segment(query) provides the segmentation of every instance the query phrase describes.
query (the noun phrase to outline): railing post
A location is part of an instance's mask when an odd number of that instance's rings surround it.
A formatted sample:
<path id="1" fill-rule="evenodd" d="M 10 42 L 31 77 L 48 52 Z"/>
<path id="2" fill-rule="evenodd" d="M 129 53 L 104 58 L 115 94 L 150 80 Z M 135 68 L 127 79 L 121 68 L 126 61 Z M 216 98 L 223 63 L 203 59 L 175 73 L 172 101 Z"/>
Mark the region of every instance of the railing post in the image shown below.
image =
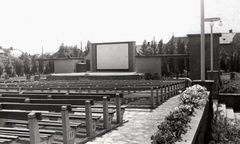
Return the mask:
<path id="1" fill-rule="evenodd" d="M 123 118 L 121 116 L 121 105 L 120 94 L 118 93 L 116 93 L 116 110 L 117 120 L 117 124 L 122 124 L 123 122 Z"/>
<path id="2" fill-rule="evenodd" d="M 165 85 L 161 86 L 161 103 L 163 103 L 164 99 L 163 91 L 164 87 L 164 86 Z"/>
<path id="3" fill-rule="evenodd" d="M 155 88 L 151 87 L 151 99 L 150 104 L 151 102 L 151 108 L 153 109 L 155 104 L 154 95 L 154 91 L 153 93 L 154 89 Z"/>
<path id="4" fill-rule="evenodd" d="M 160 101 L 159 92 L 159 87 L 157 85 L 156 89 L 156 93 L 157 101 L 157 105 L 160 105 Z"/>
<path id="5" fill-rule="evenodd" d="M 111 121 L 109 121 L 108 106 L 108 104 L 107 97 L 103 97 L 103 127 L 107 130 L 109 130 L 111 127 Z"/>
<path id="6" fill-rule="evenodd" d="M 167 85 L 165 85 L 164 90 L 164 100 L 167 100 Z"/>

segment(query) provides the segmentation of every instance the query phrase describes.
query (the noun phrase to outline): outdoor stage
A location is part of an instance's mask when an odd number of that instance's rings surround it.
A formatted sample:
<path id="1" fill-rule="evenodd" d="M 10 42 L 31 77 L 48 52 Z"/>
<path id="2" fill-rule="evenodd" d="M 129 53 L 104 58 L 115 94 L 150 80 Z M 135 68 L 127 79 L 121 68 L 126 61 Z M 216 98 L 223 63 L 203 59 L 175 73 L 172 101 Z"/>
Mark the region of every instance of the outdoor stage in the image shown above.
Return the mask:
<path id="1" fill-rule="evenodd" d="M 139 80 L 144 78 L 144 74 L 143 73 L 129 72 L 80 72 L 78 73 L 56 73 L 48 75 L 47 76 L 47 80 L 131 80 L 129 79 L 135 80 Z"/>

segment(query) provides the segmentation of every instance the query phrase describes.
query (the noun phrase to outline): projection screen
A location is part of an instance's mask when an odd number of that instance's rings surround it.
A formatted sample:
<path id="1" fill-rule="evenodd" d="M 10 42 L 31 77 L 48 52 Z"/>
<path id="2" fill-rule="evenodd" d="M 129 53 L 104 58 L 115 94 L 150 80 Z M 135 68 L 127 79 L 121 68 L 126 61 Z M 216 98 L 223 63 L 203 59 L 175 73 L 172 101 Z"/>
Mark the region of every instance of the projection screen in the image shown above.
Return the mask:
<path id="1" fill-rule="evenodd" d="M 97 69 L 102 70 L 112 70 L 125 69 L 129 69 L 129 52 L 128 43 L 123 43 L 119 44 L 101 44 L 97 45 L 96 50 L 97 60 L 96 58 L 97 64 Z"/>

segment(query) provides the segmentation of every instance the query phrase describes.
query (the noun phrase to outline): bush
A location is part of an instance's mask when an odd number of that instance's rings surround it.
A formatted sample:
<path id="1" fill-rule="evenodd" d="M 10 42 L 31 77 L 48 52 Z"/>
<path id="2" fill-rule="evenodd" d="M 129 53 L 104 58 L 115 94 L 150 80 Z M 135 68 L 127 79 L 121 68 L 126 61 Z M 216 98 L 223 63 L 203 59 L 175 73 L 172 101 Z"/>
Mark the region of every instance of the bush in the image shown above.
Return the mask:
<path id="1" fill-rule="evenodd" d="M 181 135 L 187 133 L 187 129 L 189 126 L 188 124 L 191 120 L 190 116 L 188 114 L 188 110 L 184 108 L 183 109 L 179 109 L 174 111 L 175 112 L 170 112 L 170 113 L 166 118 L 165 116 L 165 121 L 158 126 L 158 131 L 155 135 L 151 137 L 152 141 L 154 138 L 156 142 L 157 141 L 158 144 L 167 143 L 174 143 L 178 141 L 181 141 L 182 139 Z M 184 109 L 186 110 L 183 110 Z"/>
<path id="2" fill-rule="evenodd" d="M 191 127 L 187 124 L 191 121 L 191 117 L 196 109 L 202 108 L 206 103 L 208 99 L 208 94 L 206 88 L 199 85 L 194 85 L 194 86 L 187 88 L 184 92 L 180 94 L 180 104 L 179 106 L 175 108 L 175 110 L 165 117 L 164 122 L 163 122 L 158 126 L 158 130 L 153 136 L 152 134 L 151 140 L 153 140 L 153 143 L 161 144 L 164 143 L 169 143 L 169 144 L 177 142 L 182 140 L 182 134 L 186 134 L 187 132 L 187 128 Z"/>
<path id="3" fill-rule="evenodd" d="M 161 76 L 160 75 L 159 73 L 154 73 L 153 77 L 151 78 L 154 80 L 159 80 Z"/>
<path id="4" fill-rule="evenodd" d="M 238 89 L 236 85 L 235 83 L 234 85 L 234 81 L 230 80 L 222 80 L 222 82 L 219 92 L 222 93 L 237 93 Z"/>
<path id="5" fill-rule="evenodd" d="M 151 80 L 152 78 L 152 77 L 151 73 L 145 73 L 144 77 L 146 81 L 147 80 Z"/>
<path id="6" fill-rule="evenodd" d="M 211 124 L 212 130 L 212 134 L 211 132 L 212 139 L 211 143 L 215 143 L 224 144 L 226 143 L 231 144 L 235 144 L 240 143 L 240 124 L 239 120 L 235 120 L 235 122 L 232 121 L 234 120 L 225 117 L 220 114 L 221 111 L 218 110 L 214 112 L 214 115 Z"/>

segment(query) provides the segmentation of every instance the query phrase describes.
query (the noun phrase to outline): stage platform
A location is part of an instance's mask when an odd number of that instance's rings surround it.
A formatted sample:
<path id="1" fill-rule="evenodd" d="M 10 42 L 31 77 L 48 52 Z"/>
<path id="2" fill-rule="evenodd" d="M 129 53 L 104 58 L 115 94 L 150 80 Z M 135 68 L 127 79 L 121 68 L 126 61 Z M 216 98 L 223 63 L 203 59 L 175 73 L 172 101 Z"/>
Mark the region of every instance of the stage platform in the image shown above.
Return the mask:
<path id="1" fill-rule="evenodd" d="M 80 72 L 78 73 L 57 73 L 51 74 L 47 76 L 47 80 L 132 80 L 139 80 L 144 78 L 144 74 L 143 73 L 129 72 Z"/>

